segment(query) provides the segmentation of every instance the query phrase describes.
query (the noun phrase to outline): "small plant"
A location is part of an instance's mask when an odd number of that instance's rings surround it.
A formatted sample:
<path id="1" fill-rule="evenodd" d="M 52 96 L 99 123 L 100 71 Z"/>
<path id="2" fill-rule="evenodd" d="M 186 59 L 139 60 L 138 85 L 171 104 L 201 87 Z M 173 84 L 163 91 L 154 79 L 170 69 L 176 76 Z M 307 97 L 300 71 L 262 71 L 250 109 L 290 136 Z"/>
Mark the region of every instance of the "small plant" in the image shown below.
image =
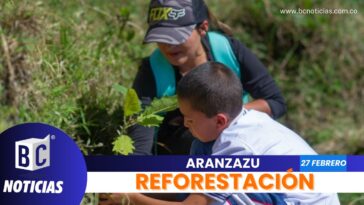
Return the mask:
<path id="1" fill-rule="evenodd" d="M 134 148 L 132 139 L 128 136 L 127 132 L 129 128 L 137 124 L 147 127 L 157 127 L 160 125 L 164 118 L 161 114 L 178 108 L 176 96 L 164 97 L 158 99 L 154 98 L 149 106 L 147 106 L 143 110 L 137 95 L 134 89 L 115 84 L 114 89 L 121 93 L 124 97 L 123 109 L 124 113 L 123 118 L 123 125 L 120 126 L 120 130 L 117 131 L 118 135 L 113 142 L 113 152 L 116 154 L 127 155 L 133 152 Z"/>
<path id="2" fill-rule="evenodd" d="M 159 99 L 154 99 L 149 106 L 148 106 L 143 110 L 137 95 L 134 89 L 125 87 L 118 84 L 114 84 L 113 88 L 117 91 L 122 94 L 123 98 L 123 123 L 118 131 L 118 135 L 113 142 L 113 152 L 116 154 L 127 155 L 133 152 L 134 148 L 132 139 L 130 137 L 127 133 L 128 129 L 132 126 L 137 124 L 148 127 L 158 127 L 164 118 L 162 115 L 164 113 L 178 108 L 176 96 L 166 97 Z M 100 198 L 107 198 L 108 194 L 86 193 L 83 198 L 81 205 L 98 205 Z M 130 204 L 127 197 L 123 197 L 121 203 L 122 204 Z"/>

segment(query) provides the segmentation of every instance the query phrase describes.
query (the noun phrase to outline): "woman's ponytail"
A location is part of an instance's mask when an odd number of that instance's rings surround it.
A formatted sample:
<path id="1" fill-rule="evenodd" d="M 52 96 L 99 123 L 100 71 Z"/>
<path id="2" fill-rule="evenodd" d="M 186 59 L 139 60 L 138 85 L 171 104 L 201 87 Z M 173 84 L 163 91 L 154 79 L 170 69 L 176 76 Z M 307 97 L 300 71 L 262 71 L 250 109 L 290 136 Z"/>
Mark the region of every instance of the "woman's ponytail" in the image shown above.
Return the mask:
<path id="1" fill-rule="evenodd" d="M 212 10 L 208 9 L 208 15 L 209 27 L 214 31 L 218 31 L 222 32 L 227 35 L 232 36 L 233 34 L 232 29 L 226 24 L 218 20 L 215 16 L 211 11 Z"/>

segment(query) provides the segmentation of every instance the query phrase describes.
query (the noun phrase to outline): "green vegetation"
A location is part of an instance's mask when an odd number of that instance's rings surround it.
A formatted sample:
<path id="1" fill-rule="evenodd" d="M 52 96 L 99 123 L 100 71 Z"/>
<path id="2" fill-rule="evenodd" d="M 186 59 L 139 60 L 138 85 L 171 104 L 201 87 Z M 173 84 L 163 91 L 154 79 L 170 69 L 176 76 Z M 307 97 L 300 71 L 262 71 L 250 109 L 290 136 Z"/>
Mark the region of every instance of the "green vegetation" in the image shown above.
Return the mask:
<path id="1" fill-rule="evenodd" d="M 177 100 L 176 96 L 167 97 L 163 97 L 159 99 L 154 99 L 149 106 L 146 106 L 144 110 L 142 108 L 136 92 L 132 87 L 128 89 L 122 86 L 118 85 L 114 85 L 114 88 L 124 95 L 123 111 L 123 124 L 118 131 L 118 136 L 113 142 L 113 147 L 112 151 L 116 154 L 128 155 L 132 153 L 134 149 L 133 142 L 130 136 L 128 136 L 128 128 L 129 128 L 137 124 L 147 127 L 158 127 L 163 121 L 164 117 L 160 115 L 163 113 L 174 110 L 178 108 Z"/>
<path id="2" fill-rule="evenodd" d="M 113 153 L 113 142 L 119 134 L 120 126 L 124 124 L 124 97 L 112 86 L 116 83 L 130 88 L 141 58 L 151 53 L 153 46 L 143 45 L 142 40 L 146 26 L 147 1 L 137 0 L 119 1 L 115 0 L 73 1 L 51 0 L 47 1 L 11 0 L 2 0 L 0 4 L 0 132 L 13 125 L 24 122 L 45 122 L 60 128 L 73 137 L 85 154 L 98 153 L 109 154 Z M 321 153 L 364 154 L 364 66 L 364 5 L 363 1 L 353 1 L 327 0 L 322 1 L 306 0 L 292 1 L 284 0 L 274 1 L 206 0 L 217 17 L 232 27 L 235 32 L 235 36 L 243 42 L 262 60 L 278 83 L 287 101 L 288 113 L 281 121 L 301 134 Z M 358 15 L 295 15 L 281 14 L 280 9 L 334 8 L 357 9 Z M 363 196 L 362 194 L 350 195 L 345 194 L 341 196 L 342 204 L 361 204 L 355 200 Z"/>
<path id="3" fill-rule="evenodd" d="M 364 154 L 364 131 L 363 127 L 364 119 L 364 98 L 362 90 L 364 83 L 364 30 L 362 26 L 364 21 L 364 3 L 357 1 L 321 1 L 301 0 L 294 3 L 289 1 L 261 1 L 253 3 L 249 1 L 240 2 L 236 0 L 234 4 L 223 4 L 230 5 L 224 14 L 219 11 L 222 20 L 234 28 L 238 38 L 254 51 L 269 69 L 281 88 L 288 104 L 288 112 L 282 121 L 305 137 L 321 153 Z M 358 9 L 358 15 L 284 15 L 280 13 L 280 9 L 296 9 L 298 8 L 304 9 L 317 8 L 323 8 Z"/>
<path id="4" fill-rule="evenodd" d="M 0 126 L 0 131 L 17 123 L 37 121 L 48 123 L 61 128 L 67 133 L 75 138 L 82 150 L 86 153 L 111 153 L 111 140 L 117 136 L 117 131 L 122 122 L 122 96 L 112 88 L 113 84 L 118 83 L 129 87 L 137 69 L 140 59 L 149 53 L 141 44 L 143 34 L 142 23 L 139 19 L 141 4 L 136 5 L 110 1 L 106 4 L 102 1 L 94 1 L 89 3 L 70 1 L 47 1 L 34 3 L 33 1 L 2 1 L 0 8 L 1 41 L 0 88 L 0 111 L 1 115 Z"/>

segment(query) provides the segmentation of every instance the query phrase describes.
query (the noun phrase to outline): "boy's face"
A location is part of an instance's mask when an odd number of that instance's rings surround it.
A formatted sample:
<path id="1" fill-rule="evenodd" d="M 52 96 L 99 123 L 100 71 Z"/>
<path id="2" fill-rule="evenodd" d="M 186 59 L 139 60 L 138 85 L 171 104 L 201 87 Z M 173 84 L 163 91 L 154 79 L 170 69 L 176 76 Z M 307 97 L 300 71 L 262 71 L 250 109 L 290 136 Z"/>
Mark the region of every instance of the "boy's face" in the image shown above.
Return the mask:
<path id="1" fill-rule="evenodd" d="M 194 137 L 198 138 L 200 141 L 205 142 L 209 142 L 217 139 L 220 134 L 222 130 L 220 125 L 216 116 L 209 118 L 203 113 L 199 111 L 194 110 L 188 101 L 183 99 L 178 99 L 179 106 L 180 110 L 184 116 L 184 126 L 188 128 Z"/>

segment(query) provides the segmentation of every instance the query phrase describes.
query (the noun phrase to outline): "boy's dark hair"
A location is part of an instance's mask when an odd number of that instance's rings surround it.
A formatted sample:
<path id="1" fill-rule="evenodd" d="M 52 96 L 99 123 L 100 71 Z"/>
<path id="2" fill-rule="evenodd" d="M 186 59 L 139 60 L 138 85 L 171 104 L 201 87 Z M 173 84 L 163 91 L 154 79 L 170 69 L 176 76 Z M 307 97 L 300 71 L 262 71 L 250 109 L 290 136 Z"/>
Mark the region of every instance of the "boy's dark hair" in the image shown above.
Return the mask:
<path id="1" fill-rule="evenodd" d="M 239 79 L 231 70 L 221 63 L 215 62 L 207 62 L 193 69 L 179 81 L 176 92 L 179 99 L 188 100 L 192 107 L 194 109 L 203 113 L 208 117 L 212 117 L 219 113 L 227 113 L 231 118 L 235 118 L 240 112 L 242 108 L 242 85 Z"/>

